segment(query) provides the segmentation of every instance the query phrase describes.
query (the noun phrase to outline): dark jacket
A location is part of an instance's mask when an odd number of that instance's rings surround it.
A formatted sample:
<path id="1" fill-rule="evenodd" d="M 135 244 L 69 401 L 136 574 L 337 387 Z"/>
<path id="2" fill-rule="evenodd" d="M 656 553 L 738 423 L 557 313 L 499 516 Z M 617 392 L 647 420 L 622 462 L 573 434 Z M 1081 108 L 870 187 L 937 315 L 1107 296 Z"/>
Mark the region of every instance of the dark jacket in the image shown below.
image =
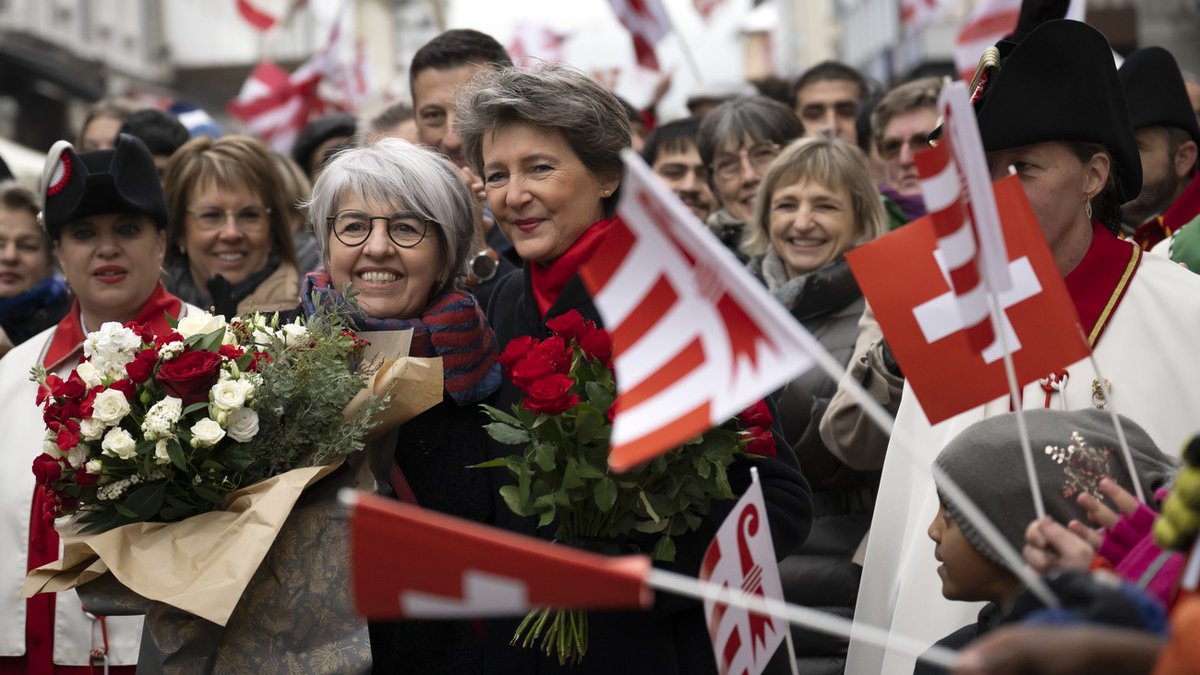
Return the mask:
<path id="1" fill-rule="evenodd" d="M 488 621 L 485 639 L 484 672 L 527 675 L 564 672 L 575 674 L 610 673 L 659 675 L 716 673 L 716 666 L 700 603 L 658 592 L 654 609 L 648 612 L 622 611 L 589 613 L 589 650 L 580 666 L 564 669 L 535 650 L 507 645 L 519 620 Z M 740 460 L 729 468 L 730 481 L 736 493 L 748 488 L 750 463 L 758 467 L 767 506 L 771 532 L 777 551 L 788 551 L 807 537 L 811 513 L 809 490 L 794 458 L 780 441 L 778 457 Z M 542 338 L 550 336 L 535 304 L 527 264 L 523 274 L 512 274 L 501 280 L 489 304 L 489 318 L 502 349 L 513 338 L 526 335 Z M 677 562 L 658 566 L 694 576 L 698 573 L 702 554 L 733 502 L 717 504 L 701 530 L 676 538 Z M 576 309 L 586 318 L 602 325 L 601 317 L 578 276 L 570 280 L 547 314 L 548 319 Z M 533 519 L 514 516 L 501 501 L 496 490 L 512 481 L 502 469 L 493 472 L 496 524 L 507 529 L 551 539 L 554 525 L 537 530 Z M 495 405 L 504 411 L 520 400 L 521 392 L 506 379 L 498 394 Z M 624 543 L 626 549 L 648 550 L 649 541 L 632 537 Z M 789 672 L 781 649 L 768 672 Z M 493 456 L 511 455 L 512 447 L 493 443 L 489 449 Z"/>
<path id="2" fill-rule="evenodd" d="M 813 490 L 814 508 L 813 530 L 804 544 L 781 562 L 781 576 L 786 600 L 849 618 L 853 615 L 862 568 L 851 560 L 869 528 L 880 472 L 852 470 L 827 449 L 819 433 L 819 423 L 838 385 L 818 368 L 811 368 L 774 394 L 786 440 L 790 443 Z M 781 300 L 796 320 L 818 340 L 840 365 L 847 364 L 853 351 L 865 302 L 845 258 L 807 274 L 803 281 L 793 280 Z M 840 673 L 844 668 L 847 641 L 800 628 L 792 628 L 801 673 Z M 749 268 L 765 284 L 762 260 L 756 259 Z"/>

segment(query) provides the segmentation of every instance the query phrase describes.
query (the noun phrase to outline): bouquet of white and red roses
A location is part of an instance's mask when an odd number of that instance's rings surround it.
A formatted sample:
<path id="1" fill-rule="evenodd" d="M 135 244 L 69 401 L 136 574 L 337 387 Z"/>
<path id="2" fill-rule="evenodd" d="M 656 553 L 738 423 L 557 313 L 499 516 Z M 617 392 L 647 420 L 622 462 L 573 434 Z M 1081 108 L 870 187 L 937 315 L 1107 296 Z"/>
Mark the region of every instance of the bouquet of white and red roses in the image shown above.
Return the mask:
<path id="1" fill-rule="evenodd" d="M 770 412 L 762 402 L 733 419 L 626 473 L 616 474 L 608 468 L 613 405 L 616 395 L 609 333 L 572 311 L 546 322 L 553 335 L 541 341 L 527 336 L 511 341 L 499 358 L 508 378 L 526 394 L 510 412 L 484 406 L 493 422 L 487 426 L 490 436 L 501 443 L 523 446 L 523 452 L 486 463 L 484 467 L 505 467 L 516 479 L 515 484 L 502 487 L 500 493 L 511 511 L 522 516 L 537 516 L 539 528 L 556 524 L 555 540 L 570 544 L 620 544 L 636 532 L 655 537 L 651 555 L 655 560 L 674 561 L 674 537 L 699 529 L 714 500 L 734 499 L 726 470 L 739 454 L 776 455 Z M 536 609 L 520 625 L 513 641 L 529 646 L 539 639 L 544 652 L 556 655 L 561 663 L 580 661 L 587 649 L 587 620 L 583 611 Z"/>
<path id="2" fill-rule="evenodd" d="M 223 317 L 205 314 L 182 318 L 171 333 L 155 337 L 143 325 L 108 323 L 86 337 L 83 360 L 65 379 L 36 367 L 33 375 L 40 384 L 37 401 L 43 409 L 47 432 L 43 453 L 34 460 L 33 471 L 46 496 L 47 518 L 76 514 L 84 532 L 102 531 L 134 522 L 179 520 L 220 507 L 228 493 L 288 469 L 324 463 L 335 456 L 359 450 L 380 402 L 365 406 L 349 419 L 342 419 L 343 408 L 366 384 L 350 365 L 358 361 L 366 344 L 331 313 L 281 325 L 260 315 L 227 323 Z"/>

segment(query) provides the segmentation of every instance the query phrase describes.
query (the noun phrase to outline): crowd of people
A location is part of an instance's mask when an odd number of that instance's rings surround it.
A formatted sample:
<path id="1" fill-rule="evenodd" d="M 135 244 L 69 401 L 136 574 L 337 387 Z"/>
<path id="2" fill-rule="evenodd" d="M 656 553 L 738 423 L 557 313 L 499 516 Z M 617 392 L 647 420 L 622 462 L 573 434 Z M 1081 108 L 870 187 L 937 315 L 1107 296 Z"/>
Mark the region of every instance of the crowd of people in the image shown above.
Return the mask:
<path id="1" fill-rule="evenodd" d="M 4 537 L 11 553 L 0 576 L 0 673 L 80 673 L 103 660 L 106 672 L 150 671 L 158 646 L 136 617 L 95 617 L 72 591 L 19 598 L 25 572 L 58 558 L 60 541 L 25 466 L 41 450 L 44 427 L 29 374 L 36 365 L 64 375 L 80 362 L 85 335 L 106 322 L 143 322 L 155 333 L 170 331 L 165 315 L 270 313 L 306 317 L 322 306 L 349 306 L 361 331 L 413 330 L 412 353 L 444 360 L 444 402 L 401 426 L 379 492 L 433 510 L 545 539 L 552 530 L 513 513 L 500 494 L 507 472 L 466 468 L 512 452 L 488 437 L 483 402 L 506 411 L 522 396 L 496 358 L 515 339 L 549 337 L 547 323 L 572 311 L 604 325 L 578 272 L 607 239 L 621 194 L 624 148 L 632 146 L 708 232 L 732 251 L 773 298 L 847 370 L 841 382 L 814 369 L 769 395 L 778 453 L 738 460 L 728 470 L 739 495 L 759 470 L 786 600 L 962 651 L 961 672 L 1174 673 L 1198 626 L 1182 554 L 1156 547 L 1149 533 L 1178 472 L 1181 449 L 1200 428 L 1200 369 L 1187 355 L 1200 327 L 1200 182 L 1196 177 L 1200 131 L 1186 78 L 1168 51 L 1148 46 L 1115 67 L 1106 37 L 1082 22 L 1023 19 L 999 46 L 1000 64 L 981 71 L 973 102 L 992 177 L 1018 175 L 1095 355 L 1028 385 L 1018 401 L 1004 397 L 931 426 L 846 260 L 847 252 L 920 218 L 927 212 L 914 156 L 938 142 L 940 78 L 920 78 L 885 89 L 843 63 L 822 62 L 783 88 L 709 87 L 689 101 L 690 117 L 666 122 L 625 102 L 578 69 L 556 64 L 516 68 L 499 42 L 473 29 L 444 31 L 416 52 L 410 68 L 411 104 L 396 104 L 367 122 L 339 112 L 309 122 L 288 157 L 245 135 L 194 136 L 170 115 L 113 99 L 94 106 L 75 138 L 50 148 L 39 191 L 0 182 L 0 456 L 11 465 L 0 479 Z M 662 596 L 653 611 L 594 613 L 586 660 L 572 668 L 510 642 L 517 621 L 410 621 L 370 623 L 371 668 L 380 673 L 717 673 L 700 603 Z M 945 672 L 913 655 L 793 625 L 794 665 L 781 648 L 766 673 Z M 962 489 L 1062 600 L 1049 609 L 964 507 L 933 480 L 933 464 Z M 864 411 L 855 382 L 888 411 L 930 461 L 917 466 Z M 694 576 L 718 522 L 716 510 L 700 528 L 677 538 L 674 569 Z M 1018 442 L 1015 409 L 1024 407 L 1047 515 L 1038 519 Z M 1117 451 L 1127 441 L 1138 469 L 1130 474 Z M 1115 430 L 1108 409 L 1120 411 L 1122 433 Z"/>

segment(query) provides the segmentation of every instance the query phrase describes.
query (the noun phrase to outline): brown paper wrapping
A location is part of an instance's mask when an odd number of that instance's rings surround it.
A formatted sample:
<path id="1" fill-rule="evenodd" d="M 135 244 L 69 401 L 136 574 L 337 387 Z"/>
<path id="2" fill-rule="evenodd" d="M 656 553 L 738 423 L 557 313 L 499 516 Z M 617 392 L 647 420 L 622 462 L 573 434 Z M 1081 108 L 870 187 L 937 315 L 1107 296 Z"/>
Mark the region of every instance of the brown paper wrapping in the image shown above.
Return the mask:
<path id="1" fill-rule="evenodd" d="M 174 606 L 224 627 L 247 586 L 275 540 L 302 492 L 341 466 L 343 457 L 327 465 L 296 469 L 228 494 L 224 510 L 197 515 L 174 523 L 135 523 L 96 534 L 63 533 L 63 558 L 29 572 L 22 593 L 24 597 L 74 588 L 109 572 L 137 595 Z M 368 387 L 347 406 L 348 415 L 365 403 L 368 393 L 393 395 L 388 407 L 377 417 L 379 425 L 371 434 L 375 439 L 442 401 L 443 388 L 441 359 L 395 357 L 408 352 L 408 330 L 364 335 L 373 342 L 369 358 L 379 360 L 379 366 L 368 379 Z"/>

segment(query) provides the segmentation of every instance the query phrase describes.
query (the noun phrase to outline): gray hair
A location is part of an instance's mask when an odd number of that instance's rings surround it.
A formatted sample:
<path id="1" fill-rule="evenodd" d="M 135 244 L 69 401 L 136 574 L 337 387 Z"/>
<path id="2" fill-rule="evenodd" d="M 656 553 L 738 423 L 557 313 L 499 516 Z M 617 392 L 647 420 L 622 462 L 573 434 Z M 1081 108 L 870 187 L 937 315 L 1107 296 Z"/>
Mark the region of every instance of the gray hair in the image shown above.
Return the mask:
<path id="1" fill-rule="evenodd" d="M 779 102 L 760 95 L 735 98 L 723 103 L 703 118 L 699 131 L 697 145 L 702 162 L 706 165 L 711 165 L 717 152 L 732 140 L 735 149 L 741 145 L 745 137 L 749 136 L 754 143 L 772 142 L 782 147 L 804 134 L 803 126 L 792 110 Z"/>
<path id="2" fill-rule="evenodd" d="M 441 270 L 451 270 L 443 285 L 434 291 L 435 295 L 452 287 L 456 278 L 465 274 L 465 264 L 474 237 L 475 203 L 469 189 L 452 165 L 436 152 L 395 138 L 382 138 L 366 146 L 347 148 L 333 156 L 314 184 L 312 198 L 305 204 L 323 261 L 328 264 L 328 244 L 331 233 L 328 218 L 336 214 L 342 201 L 352 195 L 362 200 L 388 204 L 394 208 L 411 210 L 436 224 L 434 230 L 442 245 Z"/>
<path id="3" fill-rule="evenodd" d="M 863 155 L 856 147 L 839 138 L 821 135 L 800 138 L 787 147 L 768 168 L 759 186 L 751 226 L 747 227 L 741 249 L 750 256 L 764 255 L 770 246 L 769 226 L 770 204 L 776 188 L 802 181 L 812 181 L 833 190 L 844 190 L 850 196 L 852 216 L 859 231 L 855 246 L 877 238 L 887 233 L 887 217 Z"/>
<path id="4" fill-rule="evenodd" d="M 631 132 L 625 109 L 614 95 L 581 70 L 560 64 L 546 63 L 529 68 L 509 67 L 482 70 L 461 92 L 456 104 L 455 127 L 466 156 L 478 174 L 483 177 L 483 136 L 509 123 L 520 122 L 560 132 L 571 149 L 590 172 L 601 177 L 620 176 L 624 170 L 619 151 L 631 143 Z M 618 193 L 603 200 L 603 212 L 609 216 L 615 209 Z"/>

